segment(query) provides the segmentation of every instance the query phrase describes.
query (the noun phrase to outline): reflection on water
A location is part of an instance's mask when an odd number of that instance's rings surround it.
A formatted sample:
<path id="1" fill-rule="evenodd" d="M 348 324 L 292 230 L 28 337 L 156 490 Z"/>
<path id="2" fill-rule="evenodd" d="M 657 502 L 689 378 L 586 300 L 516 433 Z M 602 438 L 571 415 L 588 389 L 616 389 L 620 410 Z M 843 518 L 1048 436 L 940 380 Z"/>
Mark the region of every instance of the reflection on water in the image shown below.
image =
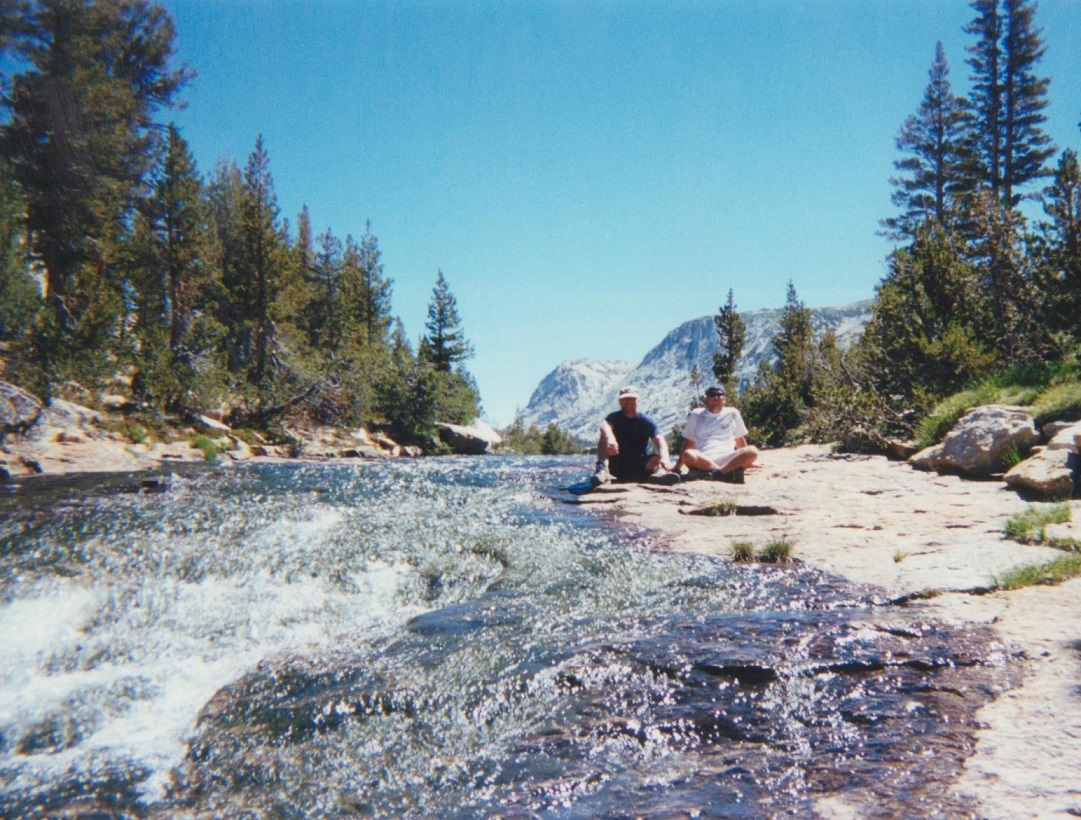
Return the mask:
<path id="1" fill-rule="evenodd" d="M 806 567 L 737 566 L 722 560 L 663 553 L 639 536 L 559 503 L 560 487 L 581 476 L 587 465 L 569 460 L 498 457 L 365 466 L 286 465 L 188 471 L 168 478 L 164 493 L 138 479 L 117 479 L 103 489 L 56 487 L 0 499 L 0 816 L 92 811 L 155 815 L 394 816 L 810 815 L 819 796 L 842 792 L 885 816 L 966 809 L 947 788 L 971 745 L 971 714 L 995 691 L 1006 671 L 999 650 L 981 633 L 922 623 L 903 610 L 877 608 L 869 595 Z"/>

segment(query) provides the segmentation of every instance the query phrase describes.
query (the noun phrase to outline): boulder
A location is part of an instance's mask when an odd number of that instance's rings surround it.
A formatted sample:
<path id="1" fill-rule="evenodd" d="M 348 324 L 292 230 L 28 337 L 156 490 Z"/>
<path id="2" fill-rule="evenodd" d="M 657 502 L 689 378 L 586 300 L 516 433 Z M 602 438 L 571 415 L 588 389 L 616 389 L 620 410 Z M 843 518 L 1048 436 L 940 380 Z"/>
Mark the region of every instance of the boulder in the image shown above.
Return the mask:
<path id="1" fill-rule="evenodd" d="M 0 436 L 12 432 L 23 432 L 35 423 L 43 410 L 43 405 L 38 399 L 27 391 L 9 383 L 0 381 Z"/>
<path id="2" fill-rule="evenodd" d="M 1081 423 L 1056 426 L 1054 436 L 1045 447 L 1035 448 L 1031 456 L 1013 467 L 1004 477 L 1005 482 L 1014 489 L 1046 499 L 1065 499 L 1073 495 L 1077 480 L 1079 446 L 1081 442 Z"/>
<path id="3" fill-rule="evenodd" d="M 492 453 L 502 444 L 501 436 L 492 428 L 482 421 L 478 420 L 468 426 L 445 423 L 437 423 L 437 427 L 440 437 L 456 454 L 477 455 Z"/>
<path id="4" fill-rule="evenodd" d="M 1014 450 L 1025 455 L 1041 439 L 1029 412 L 1024 408 L 1000 405 L 986 405 L 971 409 L 961 418 L 940 444 L 924 449 L 909 459 L 910 463 L 919 468 L 974 477 L 986 477 L 1002 472 L 1009 454 Z"/>
<path id="5" fill-rule="evenodd" d="M 227 435 L 232 433 L 232 428 L 222 422 L 207 415 L 195 415 L 193 421 L 201 428 L 203 432 L 216 433 L 223 433 Z"/>

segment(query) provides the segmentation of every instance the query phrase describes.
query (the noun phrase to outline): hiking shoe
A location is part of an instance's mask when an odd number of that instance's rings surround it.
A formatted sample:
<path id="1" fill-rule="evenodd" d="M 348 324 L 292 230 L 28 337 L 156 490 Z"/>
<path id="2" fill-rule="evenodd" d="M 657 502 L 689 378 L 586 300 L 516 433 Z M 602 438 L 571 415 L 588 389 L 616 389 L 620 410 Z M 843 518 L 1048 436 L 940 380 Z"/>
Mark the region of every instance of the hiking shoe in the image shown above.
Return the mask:
<path id="1" fill-rule="evenodd" d="M 739 484 L 745 484 L 744 468 L 738 468 L 732 471 L 726 472 L 719 470 L 710 471 L 710 477 L 715 480 Z"/>
<path id="2" fill-rule="evenodd" d="M 590 483 L 593 487 L 598 487 L 609 482 L 611 478 L 606 466 L 603 464 L 599 464 L 589 479 Z"/>
<path id="3" fill-rule="evenodd" d="M 653 482 L 665 486 L 672 486 L 680 483 L 681 478 L 679 474 L 674 472 L 668 472 L 653 478 Z"/>

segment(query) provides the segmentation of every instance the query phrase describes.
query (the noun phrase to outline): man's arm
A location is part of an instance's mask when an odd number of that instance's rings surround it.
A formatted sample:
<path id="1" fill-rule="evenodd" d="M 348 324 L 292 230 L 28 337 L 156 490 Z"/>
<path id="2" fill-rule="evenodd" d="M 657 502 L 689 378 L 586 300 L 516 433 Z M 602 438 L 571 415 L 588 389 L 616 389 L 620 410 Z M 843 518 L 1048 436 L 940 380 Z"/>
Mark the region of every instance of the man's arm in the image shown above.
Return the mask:
<path id="1" fill-rule="evenodd" d="M 600 431 L 598 453 L 598 458 L 605 458 L 619 455 L 619 444 L 614 432 L 607 420 L 601 422 Z"/>
<path id="2" fill-rule="evenodd" d="M 671 466 L 670 456 L 666 440 L 663 435 L 656 435 L 652 440 L 660 459 L 661 466 L 666 470 L 671 470 Z"/>

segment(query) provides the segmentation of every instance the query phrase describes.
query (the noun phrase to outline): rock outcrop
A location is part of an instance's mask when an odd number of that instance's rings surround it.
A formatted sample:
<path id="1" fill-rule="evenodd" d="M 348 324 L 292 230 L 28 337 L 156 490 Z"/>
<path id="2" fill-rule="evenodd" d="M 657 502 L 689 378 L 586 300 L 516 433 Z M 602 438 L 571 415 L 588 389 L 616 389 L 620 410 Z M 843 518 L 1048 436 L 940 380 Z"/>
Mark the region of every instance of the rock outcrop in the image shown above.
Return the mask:
<path id="1" fill-rule="evenodd" d="M 451 448 L 454 453 L 464 455 L 481 455 L 495 452 L 502 443 L 502 438 L 496 431 L 483 421 L 477 420 L 470 425 L 466 426 L 447 423 L 438 423 L 437 427 L 441 440 Z"/>
<path id="2" fill-rule="evenodd" d="M 1035 448 L 1030 457 L 1011 468 L 1004 476 L 1005 482 L 1014 489 L 1039 497 L 1053 499 L 1065 499 L 1072 496 L 1075 488 L 1081 442 L 1081 422 L 1056 430 L 1047 445 Z"/>
<path id="3" fill-rule="evenodd" d="M 43 405 L 38 399 L 27 391 L 10 383 L 0 381 L 0 435 L 24 431 L 35 423 L 43 410 Z"/>
<path id="4" fill-rule="evenodd" d="M 986 405 L 969 410 L 939 444 L 922 450 L 910 459 L 910 463 L 918 468 L 973 477 L 986 477 L 1003 472 L 1012 453 L 1026 455 L 1040 440 L 1040 435 L 1027 408 L 999 405 Z"/>

